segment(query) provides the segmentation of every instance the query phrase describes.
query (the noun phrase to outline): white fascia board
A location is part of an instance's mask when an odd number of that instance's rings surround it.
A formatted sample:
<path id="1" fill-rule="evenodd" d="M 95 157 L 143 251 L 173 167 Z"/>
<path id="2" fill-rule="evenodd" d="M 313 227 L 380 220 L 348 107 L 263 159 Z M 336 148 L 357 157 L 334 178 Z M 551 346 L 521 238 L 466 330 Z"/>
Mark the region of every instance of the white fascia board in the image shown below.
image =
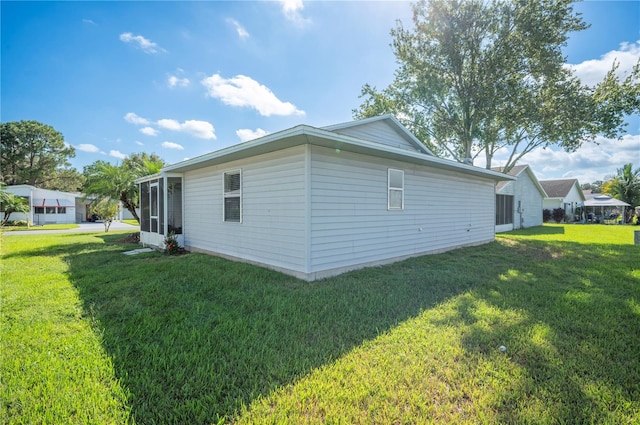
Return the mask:
<path id="1" fill-rule="evenodd" d="M 161 171 L 162 174 L 169 172 L 183 172 L 207 166 L 245 158 L 304 144 L 310 144 L 397 160 L 425 165 L 498 181 L 507 180 L 515 180 L 515 178 L 501 173 L 448 160 L 438 158 L 429 154 L 420 152 L 413 152 L 391 146 L 373 142 L 305 125 L 300 125 L 289 129 L 275 133 L 250 141 L 241 143 L 194 158 L 164 167 Z M 136 180 L 136 182 L 151 180 L 155 176 L 146 176 Z"/>

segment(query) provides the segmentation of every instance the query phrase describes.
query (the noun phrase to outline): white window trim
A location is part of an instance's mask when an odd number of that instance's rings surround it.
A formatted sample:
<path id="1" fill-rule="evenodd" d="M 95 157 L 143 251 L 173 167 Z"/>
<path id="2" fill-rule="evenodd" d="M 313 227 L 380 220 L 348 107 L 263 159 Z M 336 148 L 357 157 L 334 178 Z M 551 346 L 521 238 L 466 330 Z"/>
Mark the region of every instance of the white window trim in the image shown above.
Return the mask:
<path id="1" fill-rule="evenodd" d="M 243 183 L 242 169 L 234 169 L 223 172 L 222 187 L 223 198 L 222 207 L 222 214 L 224 223 L 234 223 L 238 224 L 243 222 L 243 195 L 242 191 Z M 239 197 L 239 221 L 233 221 L 227 220 L 226 216 L 225 205 L 225 199 L 235 197 Z M 239 174 L 240 180 L 240 189 L 236 192 L 225 192 L 225 176 L 228 174 L 235 174 Z"/>
<path id="2" fill-rule="evenodd" d="M 404 210 L 404 188 L 405 184 L 404 179 L 404 172 L 403 170 L 388 168 L 388 185 L 387 189 L 388 201 L 387 209 L 391 211 L 399 211 Z M 391 176 L 392 172 L 397 172 L 401 173 L 402 179 L 402 188 L 395 188 L 391 187 Z M 395 207 L 391 206 L 391 197 L 390 195 L 392 191 L 396 191 L 401 193 L 401 207 Z"/>

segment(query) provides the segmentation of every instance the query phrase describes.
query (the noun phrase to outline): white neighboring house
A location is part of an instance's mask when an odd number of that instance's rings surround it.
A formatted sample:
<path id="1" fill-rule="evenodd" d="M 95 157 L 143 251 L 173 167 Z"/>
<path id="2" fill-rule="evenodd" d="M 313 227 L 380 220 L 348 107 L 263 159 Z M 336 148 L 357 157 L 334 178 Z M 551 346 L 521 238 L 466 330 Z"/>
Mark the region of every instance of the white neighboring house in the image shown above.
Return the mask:
<path id="1" fill-rule="evenodd" d="M 321 128 L 301 125 L 165 167 L 157 174 L 137 179 L 140 189 L 141 244 L 163 248 L 166 235 L 173 232 L 186 249 L 261 265 L 307 280 L 313 280 L 368 266 L 390 263 L 410 257 L 493 241 L 495 236 L 495 184 L 499 181 L 515 179 L 504 174 L 436 157 L 391 115 L 378 117 Z"/>
<path id="2" fill-rule="evenodd" d="M 81 200 L 82 195 L 75 193 L 71 193 L 38 188 L 30 185 L 15 185 L 4 187 L 5 191 L 26 199 L 30 208 L 30 212 L 26 214 L 20 213 L 15 213 L 11 214 L 10 220 L 25 220 L 35 225 L 54 224 L 63 224 L 74 223 L 81 221 L 83 208 L 85 207 Z"/>
<path id="3" fill-rule="evenodd" d="M 580 221 L 580 217 L 577 214 L 576 209 L 585 201 L 585 197 L 577 179 L 561 179 L 557 180 L 545 180 L 540 182 L 547 195 L 543 202 L 543 209 L 547 209 L 551 211 L 558 208 L 562 208 L 565 212 L 565 222 L 573 222 Z"/>
<path id="4" fill-rule="evenodd" d="M 515 229 L 542 225 L 543 221 L 542 217 L 543 201 L 546 196 L 545 191 L 528 164 L 513 167 L 507 174 L 516 178 L 516 181 L 502 181 L 497 183 L 496 188 L 496 232 L 503 232 Z M 503 172 L 503 168 L 497 167 L 491 169 L 498 172 Z"/>

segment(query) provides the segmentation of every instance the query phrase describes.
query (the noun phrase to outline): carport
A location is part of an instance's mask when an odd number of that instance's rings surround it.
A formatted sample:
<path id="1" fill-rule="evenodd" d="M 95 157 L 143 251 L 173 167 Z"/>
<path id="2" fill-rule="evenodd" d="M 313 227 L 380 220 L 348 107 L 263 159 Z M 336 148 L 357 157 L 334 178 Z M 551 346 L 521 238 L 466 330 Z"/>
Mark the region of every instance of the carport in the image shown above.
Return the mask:
<path id="1" fill-rule="evenodd" d="M 583 207 L 583 222 L 590 223 L 623 224 L 626 216 L 626 207 L 630 207 L 630 204 L 609 196 L 604 195 L 600 195 L 590 199 L 586 200 L 580 203 L 579 206 Z M 621 216 L 623 218 L 616 218 Z"/>

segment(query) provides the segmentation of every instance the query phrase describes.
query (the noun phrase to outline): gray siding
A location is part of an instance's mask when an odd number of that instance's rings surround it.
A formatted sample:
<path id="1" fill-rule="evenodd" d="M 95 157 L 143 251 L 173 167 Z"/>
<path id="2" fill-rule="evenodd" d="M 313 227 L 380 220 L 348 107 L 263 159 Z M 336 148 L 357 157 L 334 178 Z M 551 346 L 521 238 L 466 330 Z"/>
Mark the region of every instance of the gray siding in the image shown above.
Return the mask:
<path id="1" fill-rule="evenodd" d="M 306 258 L 305 239 L 306 196 L 305 147 L 300 146 L 278 152 L 216 166 L 208 167 L 185 173 L 184 178 L 185 201 L 184 205 L 185 245 L 188 247 L 296 271 L 304 271 Z M 223 222 L 223 173 L 235 169 L 242 169 L 242 223 Z"/>
<path id="2" fill-rule="evenodd" d="M 514 192 L 514 228 L 529 227 L 542 225 L 542 205 L 543 197 L 526 171 L 519 176 L 517 181 L 511 183 L 515 185 Z M 521 211 L 518 211 L 518 201 L 521 201 Z"/>
<path id="3" fill-rule="evenodd" d="M 495 219 L 494 182 L 490 180 L 478 180 L 425 167 L 322 148 L 313 147 L 311 170 L 311 272 L 350 267 L 354 265 L 378 262 L 390 259 L 446 250 L 456 247 L 481 243 L 493 240 Z M 403 169 L 405 178 L 405 210 L 389 211 L 387 207 L 387 168 Z"/>
<path id="4" fill-rule="evenodd" d="M 369 122 L 365 125 L 361 125 L 349 127 L 343 129 L 333 130 L 333 132 L 374 142 L 412 151 L 419 151 L 414 144 L 407 139 L 405 135 L 401 134 L 394 128 L 384 121 Z"/>

